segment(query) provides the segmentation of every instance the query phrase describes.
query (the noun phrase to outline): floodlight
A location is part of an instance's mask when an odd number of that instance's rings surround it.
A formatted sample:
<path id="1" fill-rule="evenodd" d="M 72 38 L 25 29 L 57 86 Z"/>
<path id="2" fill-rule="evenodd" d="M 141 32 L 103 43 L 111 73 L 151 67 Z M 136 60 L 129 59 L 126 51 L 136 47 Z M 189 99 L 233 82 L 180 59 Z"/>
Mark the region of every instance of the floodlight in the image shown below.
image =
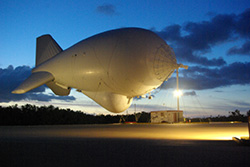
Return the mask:
<path id="1" fill-rule="evenodd" d="M 175 97 L 179 97 L 183 95 L 182 91 L 180 90 L 175 90 L 173 93 Z"/>

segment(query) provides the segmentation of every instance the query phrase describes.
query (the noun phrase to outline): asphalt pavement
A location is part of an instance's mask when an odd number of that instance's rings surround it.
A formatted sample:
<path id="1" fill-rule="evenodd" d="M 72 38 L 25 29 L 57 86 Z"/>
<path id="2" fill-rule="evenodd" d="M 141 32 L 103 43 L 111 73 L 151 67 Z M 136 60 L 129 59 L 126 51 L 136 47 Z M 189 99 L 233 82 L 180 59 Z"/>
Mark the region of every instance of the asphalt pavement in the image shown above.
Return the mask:
<path id="1" fill-rule="evenodd" d="M 43 166 L 105 166 L 187 166 L 249 166 L 250 162 L 250 147 L 240 146 L 231 139 L 235 136 L 244 136 L 248 135 L 247 124 L 243 123 L 233 124 L 228 124 L 221 123 L 217 124 L 138 124 L 126 125 L 122 124 L 102 125 L 72 125 L 50 126 L 4 126 L 0 127 L 0 167 L 11 166 L 34 166 L 38 167 Z"/>

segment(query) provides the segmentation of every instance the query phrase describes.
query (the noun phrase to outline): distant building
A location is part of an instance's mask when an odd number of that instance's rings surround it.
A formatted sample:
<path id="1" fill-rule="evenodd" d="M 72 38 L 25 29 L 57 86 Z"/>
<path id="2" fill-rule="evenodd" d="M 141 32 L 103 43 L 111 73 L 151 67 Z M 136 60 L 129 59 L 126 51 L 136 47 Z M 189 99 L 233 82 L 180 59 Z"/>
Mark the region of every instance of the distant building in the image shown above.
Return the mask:
<path id="1" fill-rule="evenodd" d="M 174 123 L 183 122 L 183 111 L 181 110 L 165 110 L 163 111 L 151 111 L 150 115 L 151 117 L 151 123 Z"/>

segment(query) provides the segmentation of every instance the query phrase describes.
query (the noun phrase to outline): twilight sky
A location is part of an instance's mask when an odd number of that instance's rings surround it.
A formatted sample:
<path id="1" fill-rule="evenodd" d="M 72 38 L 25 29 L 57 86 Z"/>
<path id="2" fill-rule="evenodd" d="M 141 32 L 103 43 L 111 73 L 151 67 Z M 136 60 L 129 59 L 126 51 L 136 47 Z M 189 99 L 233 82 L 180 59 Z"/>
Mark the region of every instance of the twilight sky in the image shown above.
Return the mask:
<path id="1" fill-rule="evenodd" d="M 180 88 L 185 94 L 180 100 L 180 109 L 184 110 L 184 115 L 189 117 L 213 115 L 227 115 L 229 111 L 240 110 L 243 114 L 250 109 L 250 0 L 168 0 L 145 1 L 141 0 L 112 0 L 107 1 L 95 0 L 56 0 L 52 1 L 48 0 L 39 1 L 33 0 L 0 0 L 0 7 L 0 105 L 5 106 L 16 104 L 20 105 L 28 103 L 38 105 L 47 105 L 52 104 L 59 107 L 74 109 L 89 113 L 104 114 L 110 113 L 82 94 L 72 89 L 70 96 L 65 97 L 55 96 L 45 85 L 23 95 L 16 95 L 9 93 L 29 76 L 35 64 L 36 37 L 45 34 L 51 34 L 62 48 L 66 49 L 77 42 L 93 35 L 107 30 L 125 27 L 138 27 L 152 30 L 165 40 L 174 50 L 179 63 L 189 65 L 189 70 L 180 70 Z M 152 92 L 154 99 L 135 99 L 127 112 L 160 110 L 171 109 L 176 109 L 176 99 L 172 93 L 175 88 L 175 74 L 158 89 Z"/>

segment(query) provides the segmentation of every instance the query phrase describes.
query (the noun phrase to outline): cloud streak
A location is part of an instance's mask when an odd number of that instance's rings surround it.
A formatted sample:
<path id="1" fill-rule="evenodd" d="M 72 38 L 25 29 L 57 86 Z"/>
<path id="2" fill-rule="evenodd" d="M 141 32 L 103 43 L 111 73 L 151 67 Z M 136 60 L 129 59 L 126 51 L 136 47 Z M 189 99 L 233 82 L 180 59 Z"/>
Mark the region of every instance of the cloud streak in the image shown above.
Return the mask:
<path id="1" fill-rule="evenodd" d="M 31 100 L 46 101 L 50 101 L 54 99 L 66 101 L 71 101 L 76 99 L 72 96 L 63 96 L 63 97 L 52 95 L 54 94 L 44 94 L 45 90 L 46 87 L 44 85 L 30 91 L 24 94 L 12 94 L 11 91 L 13 90 L 27 78 L 31 73 L 31 68 L 27 66 L 19 66 L 15 68 L 11 65 L 4 69 L 0 68 L 0 102 L 20 101 L 21 100 Z"/>

